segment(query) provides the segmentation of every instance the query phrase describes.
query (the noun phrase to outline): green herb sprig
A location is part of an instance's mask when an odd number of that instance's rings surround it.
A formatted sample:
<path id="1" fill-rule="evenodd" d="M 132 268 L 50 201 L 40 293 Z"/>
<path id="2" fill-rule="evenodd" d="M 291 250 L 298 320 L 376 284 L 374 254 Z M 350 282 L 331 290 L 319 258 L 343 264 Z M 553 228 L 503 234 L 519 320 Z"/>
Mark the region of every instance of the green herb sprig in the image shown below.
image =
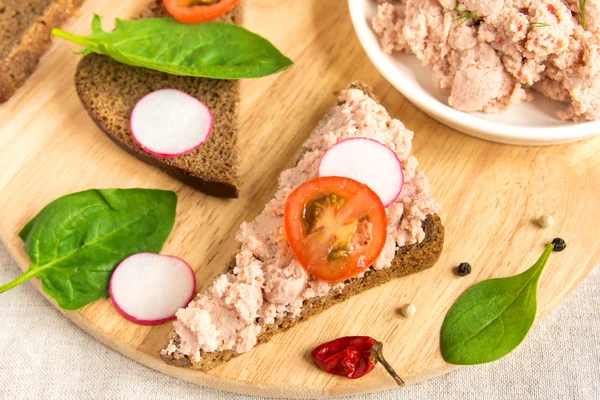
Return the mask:
<path id="1" fill-rule="evenodd" d="M 484 19 L 483 18 L 476 15 L 474 14 L 476 14 L 478 10 L 469 11 L 467 10 L 462 10 L 457 6 L 455 6 L 453 10 L 459 13 L 459 17 L 455 18 L 454 20 L 455 24 L 454 29 L 456 29 L 462 25 L 467 21 L 470 20 L 477 21 L 481 21 Z"/>
<path id="2" fill-rule="evenodd" d="M 529 28 L 529 32 L 537 28 L 543 27 L 547 27 L 551 26 L 551 24 L 543 22 L 531 22 Z"/>
<path id="3" fill-rule="evenodd" d="M 536 314 L 536 298 L 537 284 L 550 255 L 554 248 L 554 244 L 549 244 L 542 255 L 533 266 L 521 274 L 511 277 L 486 280 L 476 284 L 463 293 L 449 310 L 442 325 L 440 345 L 443 357 L 447 362 L 458 365 L 474 365 L 498 360 L 511 352 L 523 341 L 533 324 Z"/>
<path id="4" fill-rule="evenodd" d="M 25 243 L 25 250 L 32 263 L 28 270 L 15 280 L 0 287 L 2 293 L 34 277 L 40 278 L 43 290 L 58 303 L 61 308 L 69 310 L 77 309 L 108 295 L 109 280 L 118 263 L 129 256 L 141 252 L 160 252 L 174 225 L 177 195 L 171 191 L 144 189 L 105 189 L 84 191 L 62 197 L 50 203 L 22 229 L 19 235 Z"/>
<path id="5" fill-rule="evenodd" d="M 580 16 L 581 20 L 581 24 L 584 30 L 586 29 L 586 15 L 585 11 L 586 5 L 587 0 L 579 0 Z"/>
<path id="6" fill-rule="evenodd" d="M 151 18 L 135 20 L 116 20 L 114 32 L 106 32 L 102 30 L 100 16 L 94 15 L 92 22 L 92 34 L 86 37 L 73 34 L 56 28 L 51 31 L 53 35 L 87 47 L 77 54 L 85 55 L 91 53 L 107 55 L 124 64 L 151 69 L 175 75 L 202 77 L 217 79 L 257 78 L 279 72 L 292 65 L 292 61 L 284 55 L 266 39 L 237 25 L 220 22 L 209 22 L 197 24 L 182 24 L 170 18 Z"/>

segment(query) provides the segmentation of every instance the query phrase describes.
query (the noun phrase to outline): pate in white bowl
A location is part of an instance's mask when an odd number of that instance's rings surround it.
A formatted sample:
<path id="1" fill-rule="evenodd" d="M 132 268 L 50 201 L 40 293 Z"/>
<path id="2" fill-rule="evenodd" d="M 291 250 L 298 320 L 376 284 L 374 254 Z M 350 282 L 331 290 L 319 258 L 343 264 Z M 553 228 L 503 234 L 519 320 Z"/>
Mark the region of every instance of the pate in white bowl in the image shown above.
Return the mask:
<path id="1" fill-rule="evenodd" d="M 556 117 L 557 113 L 565 108 L 565 103 L 554 101 L 534 91 L 534 98 L 532 102 L 525 102 L 510 106 L 507 110 L 498 113 L 464 112 L 451 108 L 448 104 L 448 97 L 434 85 L 432 70 L 424 66 L 413 54 L 395 53 L 389 56 L 382 51 L 378 38 L 372 28 L 371 21 L 377 11 L 377 2 L 373 0 L 348 0 L 352 21 L 360 41 L 367 54 L 376 67 L 389 82 L 414 104 L 432 117 L 453 128 L 477 137 L 503 143 L 526 145 L 546 145 L 570 142 L 590 137 L 600 132 L 600 121 L 586 122 L 563 121 Z"/>

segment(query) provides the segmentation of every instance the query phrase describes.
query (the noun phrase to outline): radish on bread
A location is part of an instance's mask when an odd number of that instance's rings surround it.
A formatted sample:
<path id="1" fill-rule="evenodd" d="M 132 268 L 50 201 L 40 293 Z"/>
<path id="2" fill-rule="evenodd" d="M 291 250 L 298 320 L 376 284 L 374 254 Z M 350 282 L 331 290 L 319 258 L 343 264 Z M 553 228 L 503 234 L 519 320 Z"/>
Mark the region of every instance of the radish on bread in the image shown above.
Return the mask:
<path id="1" fill-rule="evenodd" d="M 192 152 L 207 140 L 214 126 L 214 120 L 210 110 L 204 103 L 182 91 L 174 89 L 160 89 L 147 94 L 137 102 L 131 114 L 130 127 L 133 138 L 144 151 L 159 157 L 177 157 Z"/>
<path id="2" fill-rule="evenodd" d="M 367 138 L 351 138 L 340 141 L 327 150 L 319 165 L 319 177 L 330 176 L 338 176 L 350 178 L 367 185 L 379 196 L 386 208 L 395 202 L 403 187 L 404 179 L 402 165 L 395 152 L 383 144 L 373 139 Z"/>

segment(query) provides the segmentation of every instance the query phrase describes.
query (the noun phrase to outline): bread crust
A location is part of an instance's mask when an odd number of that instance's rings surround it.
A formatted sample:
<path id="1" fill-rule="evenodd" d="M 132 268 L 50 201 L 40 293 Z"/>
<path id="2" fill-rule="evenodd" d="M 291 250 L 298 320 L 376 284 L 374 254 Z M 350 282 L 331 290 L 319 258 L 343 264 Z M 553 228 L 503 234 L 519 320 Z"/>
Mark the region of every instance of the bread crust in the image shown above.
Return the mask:
<path id="1" fill-rule="evenodd" d="M 41 57 L 51 45 L 51 29 L 61 26 L 85 0 L 55 0 L 46 7 L 43 14 L 38 16 L 5 57 L 0 60 L 0 103 L 6 102 L 26 81 L 34 71 Z"/>

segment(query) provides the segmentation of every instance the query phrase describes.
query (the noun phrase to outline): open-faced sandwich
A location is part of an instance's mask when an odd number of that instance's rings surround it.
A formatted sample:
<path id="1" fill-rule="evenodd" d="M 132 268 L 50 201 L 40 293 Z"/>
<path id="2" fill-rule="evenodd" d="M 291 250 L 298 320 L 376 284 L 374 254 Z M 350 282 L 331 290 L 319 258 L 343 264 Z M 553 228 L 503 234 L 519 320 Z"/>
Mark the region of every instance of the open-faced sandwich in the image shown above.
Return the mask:
<path id="1" fill-rule="evenodd" d="M 365 84 L 355 83 L 340 94 L 339 102 L 327 115 L 303 146 L 295 166 L 281 173 L 278 190 L 259 216 L 249 223 L 243 223 L 237 233 L 240 249 L 223 274 L 217 277 L 207 291 L 198 295 L 187 307 L 178 311 L 171 340 L 161 352 L 162 358 L 169 363 L 201 370 L 208 370 L 267 341 L 274 335 L 354 295 L 395 278 L 418 272 L 433 266 L 443 249 L 444 229 L 437 213 L 441 207 L 431 196 L 427 177 L 417 170 L 418 162 L 411 152 L 413 134 L 398 120 L 390 117 Z"/>

